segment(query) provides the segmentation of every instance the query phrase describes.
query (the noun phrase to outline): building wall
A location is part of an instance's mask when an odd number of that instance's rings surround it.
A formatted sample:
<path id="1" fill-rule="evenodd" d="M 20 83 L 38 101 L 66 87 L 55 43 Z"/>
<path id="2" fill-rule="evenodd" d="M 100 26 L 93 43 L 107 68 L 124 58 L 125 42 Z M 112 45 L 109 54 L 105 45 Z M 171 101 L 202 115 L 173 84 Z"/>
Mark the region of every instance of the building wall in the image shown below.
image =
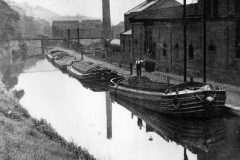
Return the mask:
<path id="1" fill-rule="evenodd" d="M 127 64 L 132 62 L 133 64 L 134 60 L 133 62 L 132 47 L 132 37 L 128 35 L 122 35 L 120 36 L 121 44 L 121 62 Z"/>
<path id="2" fill-rule="evenodd" d="M 152 59 L 156 62 L 156 68 L 160 71 L 174 73 L 179 75 L 183 75 L 183 63 L 184 59 L 183 38 L 183 23 L 179 22 L 169 22 L 167 23 L 151 21 L 151 23 L 128 21 L 131 16 L 134 20 L 170 18 L 182 18 L 182 7 L 172 7 L 155 10 L 143 11 L 137 14 L 134 13 L 129 15 L 125 15 L 125 26 L 127 30 L 132 28 L 132 53 L 124 52 L 124 56 L 132 56 L 134 62 L 137 58 Z M 210 22 L 207 22 L 207 78 L 210 80 L 240 85 L 240 79 L 239 75 L 240 71 L 240 22 L 228 21 L 214 21 Z M 187 26 L 187 56 L 188 76 L 202 77 L 203 72 L 202 37 L 202 25 L 200 21 L 198 22 L 189 22 Z M 209 0 L 207 3 L 207 16 L 212 18 L 219 17 L 224 17 L 238 15 L 240 14 L 240 0 Z M 187 5 L 187 15 L 198 16 L 202 13 L 202 0 L 199 0 L 198 4 Z M 146 40 L 149 39 L 149 35 L 146 34 L 146 30 L 151 30 L 151 44 L 154 44 L 155 56 L 151 56 L 145 46 L 149 47 L 149 41 L 147 46 Z M 124 44 L 126 50 L 126 43 L 125 45 Z"/>
<path id="3" fill-rule="evenodd" d="M 64 38 L 68 38 L 68 31 L 66 30 L 70 29 L 71 36 L 72 38 L 76 38 L 78 37 L 77 32 L 78 27 L 79 29 L 79 37 L 82 38 L 96 38 L 101 37 L 102 27 L 102 22 L 99 20 L 83 20 L 82 22 L 74 23 L 71 21 L 69 21 L 53 22 L 52 31 L 53 29 L 53 36 L 55 37 Z"/>
<path id="4" fill-rule="evenodd" d="M 235 47 L 236 41 L 236 22 L 207 22 L 207 58 L 208 78 L 216 79 L 220 81 L 224 79 L 229 82 L 235 83 L 239 83 L 239 78 L 236 78 L 236 73 L 240 72 L 240 67 L 239 63 L 240 59 L 236 59 L 236 51 Z M 183 49 L 183 25 L 180 23 L 156 23 L 152 26 L 153 32 L 153 42 L 157 45 L 155 46 L 156 54 L 154 59 L 156 62 L 156 67 L 159 71 L 176 73 L 177 74 L 183 74 L 183 60 L 184 56 Z M 196 77 L 201 77 L 202 72 L 203 68 L 202 41 L 202 26 L 200 22 L 196 22 L 192 23 L 188 23 L 187 32 L 187 49 L 188 71 L 188 75 L 192 75 Z M 144 50 L 144 28 L 147 28 L 143 24 L 139 23 L 132 25 L 133 35 L 133 51 L 134 59 L 138 58 L 142 58 L 146 59 L 150 57 L 148 55 Z"/>

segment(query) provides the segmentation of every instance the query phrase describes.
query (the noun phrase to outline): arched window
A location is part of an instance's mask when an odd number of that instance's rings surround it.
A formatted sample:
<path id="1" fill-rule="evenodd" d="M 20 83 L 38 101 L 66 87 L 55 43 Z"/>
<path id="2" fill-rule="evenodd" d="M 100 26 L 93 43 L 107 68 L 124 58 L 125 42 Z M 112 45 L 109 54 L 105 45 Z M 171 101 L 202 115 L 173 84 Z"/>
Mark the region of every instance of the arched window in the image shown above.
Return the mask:
<path id="1" fill-rule="evenodd" d="M 165 56 L 166 58 L 167 54 L 167 44 L 165 42 L 163 45 L 162 53 L 163 51 L 163 56 Z"/>
<path id="2" fill-rule="evenodd" d="M 189 56 L 189 60 L 193 60 L 194 58 L 194 49 L 192 45 L 189 45 L 189 50 L 188 48 Z"/>
<path id="3" fill-rule="evenodd" d="M 216 48 L 214 44 L 210 44 L 208 47 L 207 63 L 208 66 L 215 66 L 216 58 Z"/>

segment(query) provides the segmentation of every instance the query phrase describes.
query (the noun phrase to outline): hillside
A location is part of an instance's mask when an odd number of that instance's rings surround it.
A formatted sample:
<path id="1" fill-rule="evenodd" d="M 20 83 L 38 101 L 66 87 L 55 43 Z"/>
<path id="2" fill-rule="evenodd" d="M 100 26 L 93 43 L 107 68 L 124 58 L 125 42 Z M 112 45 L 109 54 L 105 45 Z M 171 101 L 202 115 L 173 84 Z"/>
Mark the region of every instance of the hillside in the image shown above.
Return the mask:
<path id="1" fill-rule="evenodd" d="M 42 7 L 38 6 L 35 7 L 31 6 L 27 3 L 26 2 L 22 3 L 17 3 L 10 0 L 5 0 L 11 7 L 13 9 L 18 12 L 19 12 L 20 15 L 24 15 L 33 17 L 38 19 L 42 19 L 47 21 L 51 24 L 53 20 L 78 20 L 80 21 L 90 19 L 95 19 L 90 17 L 80 15 L 70 16 L 62 16 L 54 12 Z"/>

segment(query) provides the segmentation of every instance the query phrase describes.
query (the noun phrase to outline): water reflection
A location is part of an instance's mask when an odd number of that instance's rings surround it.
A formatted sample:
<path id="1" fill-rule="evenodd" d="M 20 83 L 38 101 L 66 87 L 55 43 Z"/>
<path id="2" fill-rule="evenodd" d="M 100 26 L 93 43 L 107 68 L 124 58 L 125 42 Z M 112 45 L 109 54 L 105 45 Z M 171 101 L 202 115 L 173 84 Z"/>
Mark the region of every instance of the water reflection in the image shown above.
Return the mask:
<path id="1" fill-rule="evenodd" d="M 181 119 L 177 119 L 166 117 L 140 107 L 130 99 L 115 97 L 108 92 L 103 92 L 106 88 L 102 88 L 96 85 L 80 83 L 76 80 L 60 72 L 46 72 L 31 74 L 21 74 L 16 72 L 16 70 L 10 67 L 6 72 L 5 79 L 7 81 L 14 77 L 17 78 L 8 86 L 13 86 L 17 83 L 15 88 L 19 90 L 24 89 L 25 94 L 20 103 L 29 110 L 30 114 L 38 118 L 44 118 L 48 120 L 59 133 L 68 140 L 71 140 L 87 149 L 99 159 L 126 160 L 143 160 L 147 159 L 156 160 L 160 159 L 169 160 L 184 160 L 188 159 L 196 160 L 211 159 L 215 160 L 228 159 L 232 160 L 239 159 L 239 138 L 240 124 L 239 117 L 232 117 L 232 116 L 198 121 L 196 120 L 192 121 Z M 35 62 L 27 60 L 19 67 L 22 72 L 33 72 L 41 70 L 49 71 L 54 69 L 46 60 L 36 61 Z"/>
<path id="2" fill-rule="evenodd" d="M 112 104 L 110 94 L 110 92 L 106 92 L 106 107 L 107 123 L 107 139 L 111 139 L 112 137 Z"/>
<path id="3" fill-rule="evenodd" d="M 137 118 L 137 125 L 141 130 L 143 126 L 143 120 L 146 124 L 146 132 L 154 132 L 156 133 L 168 142 L 175 142 L 180 145 L 184 148 L 184 160 L 188 158 L 187 154 L 186 149 L 197 155 L 197 160 L 221 160 L 225 159 L 236 160 L 240 158 L 240 122 L 240 118 L 232 115 L 228 115 L 221 117 L 211 119 L 203 120 L 192 120 L 176 119 L 159 114 L 141 107 L 132 102 L 132 100 L 127 98 L 118 97 L 111 95 L 112 99 L 125 108 L 132 112 L 132 117 L 134 114 Z M 149 140 L 153 140 L 151 136 Z"/>
<path id="4" fill-rule="evenodd" d="M 100 82 L 102 83 L 94 82 L 89 82 L 79 81 L 82 85 L 84 87 L 87 89 L 89 89 L 94 92 L 101 92 L 108 91 L 109 87 L 108 88 L 109 83 L 107 82 Z"/>
<path id="5" fill-rule="evenodd" d="M 9 62 L 3 67 L 1 69 L 3 76 L 2 81 L 5 85 L 7 89 L 11 89 L 12 88 L 16 85 L 18 84 L 18 78 L 20 74 L 29 68 L 34 66 L 39 61 L 45 58 L 44 57 L 43 55 L 36 55 L 34 56 L 29 57 L 23 56 L 18 56 L 18 58 L 14 57 L 14 60 L 10 61 L 6 61 Z"/>

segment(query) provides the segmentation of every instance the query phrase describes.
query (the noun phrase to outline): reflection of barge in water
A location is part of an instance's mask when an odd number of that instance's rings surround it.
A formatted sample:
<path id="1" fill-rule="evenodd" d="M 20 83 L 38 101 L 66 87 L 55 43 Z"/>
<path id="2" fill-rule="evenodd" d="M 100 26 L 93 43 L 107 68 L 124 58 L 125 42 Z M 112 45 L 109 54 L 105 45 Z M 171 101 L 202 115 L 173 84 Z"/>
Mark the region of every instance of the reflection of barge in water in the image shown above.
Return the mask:
<path id="1" fill-rule="evenodd" d="M 146 128 L 152 128 L 153 131 L 157 133 L 167 141 L 173 141 L 179 144 L 197 154 L 208 152 L 211 148 L 223 142 L 225 134 L 225 127 L 223 119 L 217 118 L 219 119 L 199 120 L 176 119 L 172 117 L 168 117 L 152 111 L 139 106 L 130 99 L 126 98 L 116 97 L 111 93 L 112 100 L 113 99 L 118 103 L 129 110 L 135 115 L 141 119 L 145 121 L 148 127 Z"/>
<path id="2" fill-rule="evenodd" d="M 193 82 L 185 83 L 177 85 L 171 85 L 164 83 L 159 83 L 153 82 L 146 77 L 132 77 L 129 79 L 112 79 L 111 91 L 114 95 L 118 97 L 120 96 L 133 99 L 131 100 L 139 103 L 138 104 L 148 109 L 169 115 L 176 116 L 186 116 L 190 117 L 212 115 L 218 115 L 225 110 L 226 91 L 219 87 L 214 87 L 203 83 Z"/>
<path id="3" fill-rule="evenodd" d="M 77 80 L 82 84 L 82 86 L 95 92 L 101 92 L 108 91 L 109 89 L 109 82 L 104 82 L 100 83 L 96 82 L 89 82 Z"/>

